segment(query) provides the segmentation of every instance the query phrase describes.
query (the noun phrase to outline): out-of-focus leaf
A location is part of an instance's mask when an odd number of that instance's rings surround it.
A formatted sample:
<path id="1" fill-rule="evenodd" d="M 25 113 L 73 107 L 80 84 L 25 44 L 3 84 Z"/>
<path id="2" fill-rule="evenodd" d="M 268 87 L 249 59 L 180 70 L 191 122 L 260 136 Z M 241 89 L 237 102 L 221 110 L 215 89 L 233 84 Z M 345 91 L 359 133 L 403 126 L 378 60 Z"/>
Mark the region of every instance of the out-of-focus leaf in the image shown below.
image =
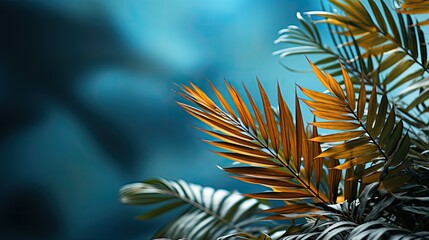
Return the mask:
<path id="1" fill-rule="evenodd" d="M 271 223 L 258 219 L 262 216 L 256 211 L 267 207 L 255 199 L 251 199 L 244 197 L 237 193 L 232 193 L 225 190 L 216 190 L 212 188 L 188 183 L 182 180 L 176 181 L 169 181 L 162 179 L 154 179 L 145 181 L 141 183 L 135 183 L 124 186 L 120 191 L 121 197 L 121 201 L 126 204 L 137 205 L 150 205 L 157 204 L 158 206 L 137 218 L 144 220 L 152 218 L 164 213 L 177 209 L 178 207 L 187 206 L 184 211 L 176 218 L 171 221 L 155 233 L 154 238 L 162 237 L 176 239 L 180 238 L 201 239 L 213 239 L 236 231 L 252 233 L 263 231 L 269 229 Z M 147 199 L 155 199 L 158 201 L 147 201 Z"/>

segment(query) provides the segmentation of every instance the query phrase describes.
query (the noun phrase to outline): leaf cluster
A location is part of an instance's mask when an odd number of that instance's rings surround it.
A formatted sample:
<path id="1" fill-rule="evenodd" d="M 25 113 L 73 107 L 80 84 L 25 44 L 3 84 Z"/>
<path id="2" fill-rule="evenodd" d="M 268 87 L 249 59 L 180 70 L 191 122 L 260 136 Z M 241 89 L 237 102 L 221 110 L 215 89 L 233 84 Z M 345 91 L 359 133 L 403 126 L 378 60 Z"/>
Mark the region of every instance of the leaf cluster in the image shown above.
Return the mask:
<path id="1" fill-rule="evenodd" d="M 259 97 L 254 96 L 245 88 L 241 91 L 225 81 L 226 95 L 210 82 L 212 93 L 207 93 L 192 83 L 180 86 L 179 94 L 186 102 L 177 102 L 185 111 L 206 125 L 206 128 L 198 129 L 208 135 L 210 140 L 204 140 L 215 148 L 214 153 L 233 161 L 233 165 L 220 167 L 234 178 L 247 183 L 265 186 L 267 190 L 262 192 L 241 194 L 199 186 L 182 181 L 152 180 L 126 186 L 120 191 L 123 203 L 139 205 L 157 204 L 158 207 L 146 212 L 140 219 L 148 219 L 177 208 L 186 206 L 185 212 L 157 232 L 155 237 L 204 239 L 429 239 L 429 119 L 428 115 L 429 87 L 427 46 L 423 29 L 427 21 L 418 22 L 414 14 L 424 13 L 428 1 L 414 0 L 396 1 L 395 9 L 383 1 L 332 0 L 328 10 L 314 11 L 296 15 L 302 26 L 291 26 L 281 31 L 276 43 L 283 43 L 289 46 L 276 52 L 282 59 L 295 55 L 318 56 L 314 62 L 309 60 L 309 65 L 317 80 L 327 89 L 323 93 L 298 86 L 293 109 L 288 106 L 278 85 L 276 102 L 272 101 L 258 79 Z M 315 117 L 309 124 L 302 118 L 306 107 Z M 330 41 L 323 40 L 322 25 L 329 30 Z M 279 201 L 281 206 L 269 207 L 269 201 Z"/>
<path id="2" fill-rule="evenodd" d="M 378 2 L 374 1 L 331 0 L 332 6 L 338 11 L 311 11 L 305 13 L 306 18 L 299 14 L 297 15 L 303 28 L 291 26 L 280 31 L 281 36 L 274 42 L 279 43 L 287 43 L 292 46 L 274 52 L 282 58 L 297 54 L 318 55 L 319 59 L 314 64 L 330 72 L 334 77 L 341 75 L 341 68 L 338 60 L 352 76 L 352 81 L 356 84 L 360 84 L 359 79 L 363 76 L 367 85 L 371 86 L 377 81 L 377 93 L 384 94 L 400 91 L 393 99 L 404 112 L 409 113 L 412 109 L 423 115 L 427 121 L 427 109 L 424 104 L 429 98 L 428 79 L 427 75 L 429 71 L 428 67 L 427 42 L 420 24 L 416 24 L 417 20 L 410 15 L 419 12 L 411 10 L 403 11 L 409 6 L 414 6 L 419 9 L 425 9 L 426 3 L 401 4 L 406 7 L 395 12 L 383 1 Z M 328 43 L 323 43 L 319 29 L 321 24 L 326 24 L 332 41 Z M 419 95 L 410 102 L 400 101 L 410 94 Z"/>
<path id="3" fill-rule="evenodd" d="M 181 238 L 198 239 L 215 239 L 218 237 L 237 232 L 256 233 L 263 231 L 273 227 L 269 221 L 260 221 L 260 214 L 257 212 L 268 207 L 264 203 L 255 199 L 245 197 L 236 192 L 231 192 L 221 189 L 216 190 L 210 187 L 203 187 L 199 185 L 188 183 L 182 180 L 174 181 L 170 181 L 161 179 L 152 179 L 137 183 L 126 185 L 120 190 L 121 198 L 121 203 L 146 206 L 157 205 L 151 209 L 136 218 L 140 220 L 144 220 L 149 219 L 170 211 L 177 210 L 182 210 L 180 214 L 156 232 L 152 238 L 166 238 L 177 239 Z"/>

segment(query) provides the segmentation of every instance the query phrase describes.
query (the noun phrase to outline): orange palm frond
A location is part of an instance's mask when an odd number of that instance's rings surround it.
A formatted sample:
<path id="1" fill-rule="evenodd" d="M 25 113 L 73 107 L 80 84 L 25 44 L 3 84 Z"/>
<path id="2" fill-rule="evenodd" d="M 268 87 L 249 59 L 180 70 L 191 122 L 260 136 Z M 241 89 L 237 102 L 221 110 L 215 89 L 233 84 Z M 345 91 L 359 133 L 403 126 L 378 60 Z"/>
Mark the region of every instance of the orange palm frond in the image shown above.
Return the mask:
<path id="1" fill-rule="evenodd" d="M 260 110 L 249 92 L 245 88 L 250 106 L 246 106 L 244 100 L 233 86 L 226 84 L 230 96 L 234 105 L 235 110 L 212 84 L 212 88 L 222 107 L 219 106 L 196 86 L 182 86 L 181 96 L 193 103 L 196 107 L 182 103 L 178 103 L 183 109 L 213 129 L 207 130 L 200 129 L 220 141 L 205 141 L 210 144 L 225 151 L 215 151 L 216 154 L 242 164 L 242 166 L 226 168 L 224 170 L 234 175 L 235 178 L 248 183 L 264 185 L 272 189 L 271 192 L 248 194 L 246 196 L 264 199 L 281 200 L 287 202 L 305 199 L 310 202 L 317 203 L 335 203 L 338 190 L 338 183 L 341 179 L 333 178 L 328 182 L 327 166 L 323 162 L 323 158 L 317 157 L 321 152 L 320 143 L 308 141 L 309 137 L 318 138 L 317 129 L 313 128 L 312 135 L 307 137 L 300 109 L 299 101 L 296 101 L 296 115 L 295 120 L 283 98 L 279 86 L 278 91 L 279 114 L 277 119 L 276 114 L 266 93 L 259 80 L 258 85 L 262 101 L 262 109 Z"/>
<path id="2" fill-rule="evenodd" d="M 429 13 L 429 2 L 425 0 L 397 0 L 395 1 L 399 4 L 399 8 L 397 8 L 397 12 L 404 14 L 426 14 L 426 17 Z M 420 25 L 425 25 L 429 24 L 429 18 L 417 24 Z"/>
<path id="3" fill-rule="evenodd" d="M 345 92 L 340 86 L 338 82 L 330 75 L 319 70 L 314 64 L 310 63 L 317 77 L 328 89 L 329 93 L 315 93 L 306 89 L 302 88 L 303 92 L 310 100 L 302 100 L 309 106 L 313 112 L 321 112 L 316 116 L 327 121 L 310 123 L 319 128 L 341 131 L 340 132 L 312 138 L 311 141 L 326 143 L 338 142 L 333 146 L 324 150 L 318 157 L 344 160 L 333 168 L 340 170 L 347 169 L 347 181 L 353 181 L 345 184 L 351 188 L 355 188 L 354 181 L 358 179 L 362 181 L 362 187 L 366 184 L 383 179 L 388 171 L 402 165 L 407 165 L 406 156 L 410 147 L 408 134 L 403 135 L 403 126 L 402 121 L 396 123 L 395 111 L 393 107 L 388 114 L 388 102 L 386 96 L 382 96 L 380 102 L 377 96 L 375 83 L 372 89 L 368 105 L 366 100 L 367 96 L 365 86 L 362 79 L 357 101 L 355 90 L 347 72 L 343 69 L 342 73 L 345 86 Z M 363 113 L 367 108 L 367 114 Z"/>

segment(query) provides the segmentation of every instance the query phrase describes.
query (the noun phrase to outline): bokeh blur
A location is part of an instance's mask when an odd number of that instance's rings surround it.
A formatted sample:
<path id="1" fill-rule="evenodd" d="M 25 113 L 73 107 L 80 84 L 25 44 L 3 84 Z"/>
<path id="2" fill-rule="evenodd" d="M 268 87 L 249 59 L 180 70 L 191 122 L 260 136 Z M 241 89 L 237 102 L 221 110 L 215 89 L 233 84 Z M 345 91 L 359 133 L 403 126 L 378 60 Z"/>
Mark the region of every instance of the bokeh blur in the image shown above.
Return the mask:
<path id="1" fill-rule="evenodd" d="M 192 82 L 209 91 L 208 79 L 221 89 L 224 79 L 241 89 L 242 82 L 256 95 L 256 75 L 260 78 L 271 98 L 275 99 L 275 84 L 279 83 L 289 103 L 293 103 L 296 82 L 307 87 L 314 86 L 313 75 L 292 73 L 284 69 L 272 52 L 283 47 L 274 45 L 278 30 L 292 24 L 298 24 L 294 13 L 319 9 L 319 1 L 307 0 L 286 1 L 238 0 L 135 0 L 131 1 L 113 0 L 59 0 L 55 1 L 0 1 L 0 8 L 0 172 L 0 214 L 0 239 L 148 239 L 150 235 L 162 222 L 162 217 L 146 223 L 132 219 L 143 210 L 138 207 L 122 205 L 118 199 L 118 190 L 122 185 L 152 177 L 179 179 L 220 188 L 250 192 L 255 188 L 228 177 L 215 166 L 230 163 L 209 152 L 209 146 L 199 140 L 204 136 L 189 125 L 200 125 L 177 106 L 176 84 Z M 305 57 L 296 57 L 295 65 L 306 69 Z"/>

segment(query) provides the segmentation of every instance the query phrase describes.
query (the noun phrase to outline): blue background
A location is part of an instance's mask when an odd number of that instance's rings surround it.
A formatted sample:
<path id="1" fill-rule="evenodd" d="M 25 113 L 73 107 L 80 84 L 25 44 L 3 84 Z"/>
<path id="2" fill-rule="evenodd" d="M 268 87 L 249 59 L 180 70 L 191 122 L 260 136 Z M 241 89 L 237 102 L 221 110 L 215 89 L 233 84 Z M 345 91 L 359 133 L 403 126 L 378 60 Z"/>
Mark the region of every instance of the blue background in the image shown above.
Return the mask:
<path id="1" fill-rule="evenodd" d="M 173 180 L 181 178 L 194 183 L 250 193 L 258 189 L 230 178 L 215 166 L 230 163 L 208 151 L 209 146 L 199 140 L 205 136 L 189 126 L 200 124 L 177 106 L 176 84 L 192 82 L 209 91 L 208 78 L 221 90 L 225 79 L 234 84 L 243 94 L 242 82 L 257 96 L 256 75 L 260 78 L 272 101 L 276 100 L 276 84 L 279 82 L 288 103 L 293 104 L 295 83 L 312 88 L 318 87 L 312 74 L 291 73 L 284 69 L 272 53 L 286 46 L 273 44 L 279 30 L 297 22 L 295 12 L 320 9 L 318 1 L 246 1 L 242 0 L 168 1 L 83 1 L 1 1 L 0 6 L 0 109 L 2 125 L 0 131 L 0 188 L 0 238 L 19 239 L 146 239 L 165 219 L 161 218 L 148 222 L 137 221 L 132 218 L 143 211 L 140 207 L 121 205 L 118 199 L 118 190 L 122 185 L 152 177 L 162 177 Z M 304 69 L 308 67 L 303 56 L 290 58 L 286 63 Z"/>

